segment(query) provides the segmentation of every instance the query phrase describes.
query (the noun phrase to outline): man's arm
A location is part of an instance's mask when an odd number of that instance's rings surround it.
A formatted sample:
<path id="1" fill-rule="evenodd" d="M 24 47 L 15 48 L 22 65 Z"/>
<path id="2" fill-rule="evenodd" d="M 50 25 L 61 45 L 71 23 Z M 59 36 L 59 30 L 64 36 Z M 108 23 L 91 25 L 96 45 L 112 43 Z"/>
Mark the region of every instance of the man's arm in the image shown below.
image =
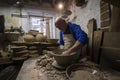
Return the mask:
<path id="1" fill-rule="evenodd" d="M 87 34 L 82 30 L 81 29 L 79 25 L 74 25 L 72 29 L 74 31 L 72 32 L 76 34 L 73 36 L 75 36 L 77 40 L 73 46 L 64 52 L 63 51 L 63 55 L 68 55 L 72 54 L 72 53 L 77 51 L 77 50 L 81 48 L 87 43 L 88 39 Z"/>
<path id="2" fill-rule="evenodd" d="M 63 36 L 62 38 L 63 34 L 61 30 L 60 33 L 60 42 L 59 40 L 60 45 L 60 49 L 64 49 L 64 45 Z"/>
<path id="3" fill-rule="evenodd" d="M 74 45 L 70 48 L 62 53 L 62 55 L 67 55 L 65 56 L 73 54 L 73 52 L 75 52 L 79 49 L 83 47 L 83 44 L 78 41 L 76 41 Z"/>

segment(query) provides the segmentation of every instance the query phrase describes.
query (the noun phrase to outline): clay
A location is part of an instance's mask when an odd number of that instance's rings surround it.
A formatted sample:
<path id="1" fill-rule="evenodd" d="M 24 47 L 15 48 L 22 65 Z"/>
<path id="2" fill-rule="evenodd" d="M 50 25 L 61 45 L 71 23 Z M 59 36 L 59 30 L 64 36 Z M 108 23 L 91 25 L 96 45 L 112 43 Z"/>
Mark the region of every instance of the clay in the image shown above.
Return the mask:
<path id="1" fill-rule="evenodd" d="M 38 51 L 36 50 L 29 50 L 29 53 L 32 54 L 38 54 Z"/>
<path id="2" fill-rule="evenodd" d="M 98 77 L 91 73 L 87 71 L 83 70 L 77 70 L 79 71 L 75 71 L 75 72 L 71 74 L 71 76 L 70 80 L 100 80 L 99 77 Z"/>
<path id="3" fill-rule="evenodd" d="M 27 34 L 23 36 L 24 38 L 25 43 L 26 42 L 30 42 L 34 41 L 34 36 L 30 34 Z"/>
<path id="4" fill-rule="evenodd" d="M 30 45 L 29 50 L 36 50 L 38 48 L 35 46 L 31 46 Z"/>
<path id="5" fill-rule="evenodd" d="M 66 77 L 65 71 L 58 70 L 52 66 L 52 64 L 54 60 L 54 58 L 50 57 L 49 57 L 46 55 L 45 55 L 41 57 L 37 60 L 36 65 L 39 69 L 41 71 L 45 74 L 47 74 L 49 80 L 68 80 L 67 75 Z"/>
<path id="6" fill-rule="evenodd" d="M 38 33 L 40 34 L 37 34 L 35 38 L 36 38 L 36 41 L 41 42 L 45 41 L 44 40 L 44 38 L 43 33 Z"/>
<path id="7" fill-rule="evenodd" d="M 75 62 L 76 58 L 78 55 L 79 54 L 75 54 L 67 56 L 61 55 L 63 51 L 66 51 L 62 49 L 63 50 L 56 49 L 53 51 L 54 52 L 50 54 L 55 58 L 55 59 L 58 65 L 59 64 L 61 66 L 67 66 L 74 62 Z"/>

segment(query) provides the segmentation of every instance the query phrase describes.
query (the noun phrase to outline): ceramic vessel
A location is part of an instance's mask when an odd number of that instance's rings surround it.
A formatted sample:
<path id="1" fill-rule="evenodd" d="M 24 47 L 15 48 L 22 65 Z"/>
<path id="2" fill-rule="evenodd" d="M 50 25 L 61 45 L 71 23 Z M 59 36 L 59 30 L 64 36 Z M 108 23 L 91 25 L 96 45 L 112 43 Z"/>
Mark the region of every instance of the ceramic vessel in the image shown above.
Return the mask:
<path id="1" fill-rule="evenodd" d="M 22 37 L 24 37 L 24 41 L 26 42 L 30 42 L 34 41 L 34 36 L 30 34 L 26 34 Z"/>
<path id="2" fill-rule="evenodd" d="M 71 64 L 77 60 L 76 58 L 80 55 L 76 54 L 74 54 L 67 56 L 65 56 L 61 55 L 64 50 L 63 51 L 57 50 L 55 52 L 54 50 L 51 54 L 59 65 L 64 66 L 70 65 Z M 61 53 L 61 54 L 60 55 L 60 53 Z"/>
<path id="3" fill-rule="evenodd" d="M 36 41 L 41 42 L 45 41 L 44 40 L 44 38 L 43 33 L 38 33 L 35 38 L 36 38 Z"/>
<path id="4" fill-rule="evenodd" d="M 58 41 L 58 39 L 47 39 L 47 42 L 50 43 L 57 43 Z"/>
<path id="5" fill-rule="evenodd" d="M 94 66 L 82 63 L 83 64 L 77 63 L 79 64 L 73 64 L 67 67 L 66 72 L 66 76 L 70 79 L 73 75 L 72 74 L 76 72 L 74 71 L 81 71 L 79 70 L 84 71 L 85 71 L 89 72 L 99 78 L 98 80 L 104 80 L 104 74 L 98 69 L 100 68 L 94 67 Z M 71 77 L 71 75 L 72 75 L 72 76 Z"/>

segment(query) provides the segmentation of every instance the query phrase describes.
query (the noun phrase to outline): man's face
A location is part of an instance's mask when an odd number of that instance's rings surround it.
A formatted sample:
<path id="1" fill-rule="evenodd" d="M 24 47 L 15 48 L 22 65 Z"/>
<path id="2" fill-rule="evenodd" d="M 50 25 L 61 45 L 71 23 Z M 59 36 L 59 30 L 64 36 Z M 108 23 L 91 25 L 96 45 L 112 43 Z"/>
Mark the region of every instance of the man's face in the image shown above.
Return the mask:
<path id="1" fill-rule="evenodd" d="M 59 30 L 65 31 L 67 26 L 66 22 L 62 21 L 57 22 L 55 24 L 56 28 L 61 29 Z"/>

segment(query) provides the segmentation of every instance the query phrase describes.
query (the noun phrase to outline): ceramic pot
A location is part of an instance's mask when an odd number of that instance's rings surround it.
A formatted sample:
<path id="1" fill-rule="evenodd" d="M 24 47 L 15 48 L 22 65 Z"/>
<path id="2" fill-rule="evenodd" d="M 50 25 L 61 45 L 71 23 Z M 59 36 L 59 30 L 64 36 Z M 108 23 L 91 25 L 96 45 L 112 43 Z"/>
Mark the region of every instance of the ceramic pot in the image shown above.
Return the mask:
<path id="1" fill-rule="evenodd" d="M 76 59 L 79 54 L 75 54 L 67 56 L 65 56 L 61 55 L 64 50 L 55 50 L 57 51 L 53 51 L 51 54 L 59 65 L 64 66 L 70 65 L 71 64 L 75 61 L 78 60 Z"/>
<path id="2" fill-rule="evenodd" d="M 50 43 L 57 43 L 58 41 L 58 39 L 47 39 L 47 42 Z"/>
<path id="3" fill-rule="evenodd" d="M 45 41 L 44 40 L 44 38 L 43 33 L 38 33 L 40 34 L 37 34 L 35 38 L 36 38 L 36 41 L 41 42 Z"/>
<path id="4" fill-rule="evenodd" d="M 25 34 L 24 37 L 24 41 L 27 42 L 32 42 L 34 40 L 34 36 L 30 34 Z"/>

